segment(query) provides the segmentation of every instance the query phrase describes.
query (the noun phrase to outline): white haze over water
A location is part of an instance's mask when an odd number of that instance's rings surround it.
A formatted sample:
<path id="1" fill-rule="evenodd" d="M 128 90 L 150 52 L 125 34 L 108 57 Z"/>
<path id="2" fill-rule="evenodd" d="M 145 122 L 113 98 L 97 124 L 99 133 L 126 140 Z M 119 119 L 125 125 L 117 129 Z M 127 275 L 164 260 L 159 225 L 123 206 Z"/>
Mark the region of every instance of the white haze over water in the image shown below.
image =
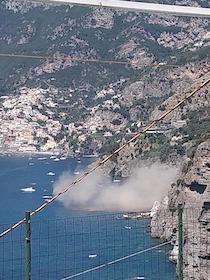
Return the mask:
<path id="1" fill-rule="evenodd" d="M 134 211 L 150 209 L 155 201 L 160 200 L 162 196 L 166 194 L 169 189 L 172 182 L 176 179 L 177 173 L 177 169 L 174 167 L 169 167 L 165 165 L 158 164 L 154 164 L 148 167 L 136 168 L 131 177 L 126 180 L 122 183 L 118 184 L 111 182 L 110 179 L 105 176 L 101 170 L 95 172 L 87 177 L 84 182 L 74 186 L 66 193 L 59 198 L 59 199 L 66 208 L 73 209 L 96 211 L 104 210 L 109 211 Z M 74 177 L 67 173 L 63 173 L 55 183 L 53 193 L 56 194 L 68 186 L 74 179 Z"/>

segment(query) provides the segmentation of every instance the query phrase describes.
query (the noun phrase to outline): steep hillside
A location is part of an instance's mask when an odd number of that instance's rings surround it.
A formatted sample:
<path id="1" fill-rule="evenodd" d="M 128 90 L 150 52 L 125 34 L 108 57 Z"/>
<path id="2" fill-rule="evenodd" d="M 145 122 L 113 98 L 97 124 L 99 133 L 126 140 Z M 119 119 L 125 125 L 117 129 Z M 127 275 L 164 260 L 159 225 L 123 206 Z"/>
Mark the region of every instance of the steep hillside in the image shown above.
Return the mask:
<path id="1" fill-rule="evenodd" d="M 5 0 L 0 3 L 0 45 L 1 53 L 11 53 L 53 57 L 46 59 L 0 57 L 0 152 L 47 152 L 69 154 L 79 153 L 84 154 L 106 153 L 115 147 L 116 143 L 122 138 L 126 138 L 142 126 L 158 112 L 164 110 L 158 106 L 162 101 L 166 100 L 166 107 L 174 98 L 175 93 L 184 91 L 208 69 L 208 65 L 210 46 L 210 25 L 207 19 L 149 15 L 105 9 L 87 8 L 72 6 L 54 6 L 35 4 L 28 1 Z M 69 57 L 87 60 L 92 59 L 128 61 L 129 64 L 86 63 L 77 62 Z M 181 4 L 208 6 L 207 1 L 175 1 Z M 179 64 L 179 68 L 163 67 L 165 63 Z M 160 68 L 148 67 L 152 64 L 160 64 Z M 173 1 L 161 1 L 165 3 L 176 3 Z"/>
<path id="2" fill-rule="evenodd" d="M 152 219 L 151 228 L 153 237 L 158 237 L 163 239 L 172 240 L 174 245 L 174 249 L 171 254 L 171 259 L 177 263 L 177 248 L 178 244 L 177 235 L 177 222 L 176 224 L 177 211 L 176 211 L 178 204 L 182 204 L 184 208 L 184 274 L 184 279 L 195 279 L 208 280 L 210 271 L 210 219 L 210 156 L 210 146 L 209 135 L 206 135 L 205 139 L 200 143 L 192 156 L 186 162 L 179 179 L 176 183 L 172 185 L 168 194 L 161 203 L 158 208 Z M 173 225 L 170 221 L 174 221 Z"/>

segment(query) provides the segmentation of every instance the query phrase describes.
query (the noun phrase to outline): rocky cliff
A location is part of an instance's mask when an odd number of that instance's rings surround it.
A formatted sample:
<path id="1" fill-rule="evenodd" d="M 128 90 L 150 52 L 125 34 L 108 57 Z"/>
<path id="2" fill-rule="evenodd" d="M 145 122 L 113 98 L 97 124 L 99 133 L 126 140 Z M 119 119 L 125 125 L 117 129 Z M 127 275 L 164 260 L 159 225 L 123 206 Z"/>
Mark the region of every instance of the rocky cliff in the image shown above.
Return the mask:
<path id="1" fill-rule="evenodd" d="M 172 185 L 170 190 L 167 195 L 156 209 L 156 211 L 152 218 L 151 227 L 152 236 L 164 239 L 171 240 L 174 247 L 173 251 L 171 253 L 171 260 L 177 262 L 178 243 L 177 238 L 177 206 L 181 203 L 184 207 L 183 217 L 184 233 L 184 279 L 198 279 L 205 280 L 209 279 L 210 271 L 210 140 L 208 139 L 199 144 L 192 158 L 188 158 L 185 166 L 180 174 L 180 178 L 176 183 Z"/>

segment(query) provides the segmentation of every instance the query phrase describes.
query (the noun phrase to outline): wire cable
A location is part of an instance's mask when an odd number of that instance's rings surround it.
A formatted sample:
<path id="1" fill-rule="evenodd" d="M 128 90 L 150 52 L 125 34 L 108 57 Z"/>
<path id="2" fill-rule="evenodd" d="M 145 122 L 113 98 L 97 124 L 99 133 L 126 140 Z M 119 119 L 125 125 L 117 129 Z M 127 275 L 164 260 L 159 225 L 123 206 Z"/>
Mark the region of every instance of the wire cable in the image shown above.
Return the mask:
<path id="1" fill-rule="evenodd" d="M 55 201 L 62 195 L 66 193 L 70 189 L 79 183 L 83 181 L 87 176 L 91 174 L 105 163 L 111 159 L 114 155 L 116 155 L 122 150 L 137 139 L 147 131 L 153 127 L 171 113 L 183 104 L 200 90 L 204 87 L 210 82 L 210 78 L 206 80 L 200 85 L 170 109 L 161 115 L 158 119 L 154 120 L 147 126 L 142 130 L 136 133 L 132 138 L 109 155 L 105 157 L 105 158 L 101 160 L 94 166 L 88 170 L 86 171 L 79 177 L 73 181 L 65 188 L 61 191 L 55 195 L 48 201 L 44 203 L 39 207 L 33 211 L 31 213 L 31 217 L 37 214 L 48 206 Z M 8 229 L 4 231 L 0 234 L 0 238 L 8 234 L 14 230 L 22 224 L 25 223 L 25 219 L 22 219 Z"/>
<path id="2" fill-rule="evenodd" d="M 89 63 L 104 64 L 108 64 L 127 65 L 143 67 L 148 68 L 155 68 L 163 67 L 161 68 L 168 67 L 178 67 L 182 65 L 180 64 L 167 64 L 163 63 L 146 65 L 147 64 L 138 65 L 139 61 L 132 61 L 114 60 L 110 60 L 96 59 L 80 58 L 72 56 L 63 56 L 65 55 L 57 56 L 42 56 L 38 55 L 22 54 L 2 53 L 0 53 L 0 57 L 15 58 L 29 59 L 46 60 L 54 61 L 59 60 L 75 62 L 82 63 Z"/>
<path id="3" fill-rule="evenodd" d="M 141 254 L 158 248 L 162 247 L 171 243 L 171 241 L 167 241 L 167 242 L 162 243 L 158 245 L 145 249 L 125 256 L 109 262 L 104 264 L 102 264 L 93 268 L 85 270 L 85 271 L 80 272 L 73 275 L 62 278 L 61 280 L 65 280 L 72 279 L 77 277 L 97 270 L 108 266 L 114 264 L 115 264 L 122 261 L 130 258 Z"/>

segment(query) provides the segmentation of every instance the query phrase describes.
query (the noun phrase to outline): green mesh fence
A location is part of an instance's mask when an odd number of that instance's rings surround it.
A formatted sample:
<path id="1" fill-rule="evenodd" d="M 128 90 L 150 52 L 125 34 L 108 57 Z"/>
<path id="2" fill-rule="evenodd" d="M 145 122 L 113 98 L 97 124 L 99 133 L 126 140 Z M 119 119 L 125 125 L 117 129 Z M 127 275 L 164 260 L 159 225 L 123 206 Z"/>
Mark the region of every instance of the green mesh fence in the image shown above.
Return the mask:
<path id="1" fill-rule="evenodd" d="M 138 213 L 98 213 L 94 215 L 87 214 L 82 216 L 60 218 L 49 220 L 40 220 L 38 216 L 31 219 L 31 280 L 42 279 L 82 279 L 93 280 L 103 279 L 109 280 L 120 279 L 135 280 L 139 279 L 162 280 L 189 279 L 208 279 L 208 265 L 209 260 L 203 252 L 208 250 L 209 233 L 206 229 L 206 239 L 202 232 L 200 217 L 196 216 L 196 209 L 185 209 L 181 220 L 183 224 L 182 234 L 183 242 L 178 242 L 180 237 L 178 211 L 174 210 L 172 215 L 169 211 L 159 212 L 152 220 L 148 217 L 143 217 Z M 26 245 L 26 225 L 22 224 L 19 228 L 0 239 L 0 279 L 30 279 L 29 275 Z M 177 259 L 183 260 L 183 265 L 176 266 Z M 10 225 L 2 225 L 0 229 L 2 231 Z M 198 278 L 199 272 L 202 268 L 201 276 L 206 278 Z M 181 243 L 183 248 L 178 249 Z M 180 266 L 182 270 L 180 275 Z"/>

